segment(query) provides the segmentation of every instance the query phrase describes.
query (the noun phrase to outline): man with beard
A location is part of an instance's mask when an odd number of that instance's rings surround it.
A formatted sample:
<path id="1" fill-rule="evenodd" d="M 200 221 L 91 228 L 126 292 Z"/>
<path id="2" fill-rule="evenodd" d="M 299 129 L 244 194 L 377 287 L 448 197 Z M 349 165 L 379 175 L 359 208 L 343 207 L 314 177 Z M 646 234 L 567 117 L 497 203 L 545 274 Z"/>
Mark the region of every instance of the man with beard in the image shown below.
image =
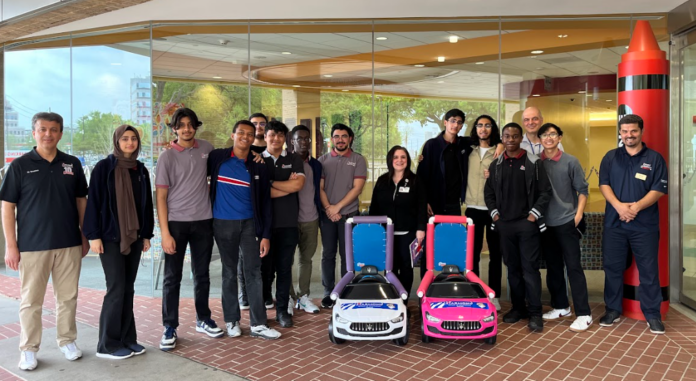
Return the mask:
<path id="1" fill-rule="evenodd" d="M 600 320 L 600 326 L 609 327 L 619 320 L 622 310 L 622 298 L 624 291 L 623 275 L 625 270 L 628 252 L 632 252 L 638 269 L 640 284 L 637 291 L 641 308 L 651 332 L 658 334 L 664 334 L 664 326 L 661 320 L 660 306 L 663 299 L 658 275 L 659 218 L 658 199 L 667 193 L 668 177 L 666 162 L 659 153 L 650 149 L 642 142 L 643 128 L 643 119 L 637 115 L 629 114 L 619 120 L 619 132 L 624 145 L 608 152 L 602 160 L 599 175 L 599 185 L 606 202 L 603 238 L 603 264 L 605 272 L 605 283 L 604 296 L 606 307 L 606 313 Z"/>
<path id="2" fill-rule="evenodd" d="M 266 149 L 265 132 L 265 128 L 268 123 L 268 118 L 262 113 L 254 113 L 248 118 L 255 127 L 255 138 L 253 143 L 250 147 L 251 151 L 259 154 L 263 153 Z"/>
<path id="3" fill-rule="evenodd" d="M 353 129 L 343 124 L 335 124 L 332 128 L 331 137 L 334 148 L 319 158 L 323 171 L 320 187 L 322 208 L 320 225 L 322 240 L 322 284 L 324 288 L 324 297 L 321 302 L 322 308 L 331 308 L 334 303 L 329 296 L 335 285 L 336 254 L 337 244 L 340 255 L 341 277 L 347 273 L 345 259 L 345 233 L 344 229 L 346 220 L 356 215 L 359 211 L 359 203 L 358 198 L 366 181 L 367 171 L 366 161 L 363 156 L 355 152 L 351 148 L 354 137 Z"/>

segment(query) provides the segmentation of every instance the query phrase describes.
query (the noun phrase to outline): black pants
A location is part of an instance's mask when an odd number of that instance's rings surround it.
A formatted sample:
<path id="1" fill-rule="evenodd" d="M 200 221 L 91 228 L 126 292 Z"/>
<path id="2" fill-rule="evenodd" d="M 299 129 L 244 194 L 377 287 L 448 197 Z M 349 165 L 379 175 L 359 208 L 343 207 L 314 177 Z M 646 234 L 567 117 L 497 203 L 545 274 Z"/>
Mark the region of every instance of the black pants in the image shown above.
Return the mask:
<path id="1" fill-rule="evenodd" d="M 461 205 L 455 204 L 453 205 L 446 205 L 443 210 L 433 210 L 434 215 L 444 215 L 461 216 Z M 420 276 L 422 280 L 427 270 L 426 254 L 427 252 L 426 247 L 424 242 L 423 247 L 423 253 L 420 260 Z M 461 271 L 465 271 L 462 268 Z"/>
<path id="2" fill-rule="evenodd" d="M 663 300 L 659 278 L 658 260 L 659 240 L 659 231 L 649 232 L 632 231 L 620 228 L 609 228 L 605 227 L 603 233 L 603 264 L 605 272 L 605 282 L 604 297 L 607 310 L 613 310 L 621 313 L 624 288 L 624 272 L 626 268 L 627 257 L 631 251 L 635 260 L 639 274 L 639 284 L 637 292 L 639 298 L 641 309 L 646 319 L 661 318 L 660 306 Z"/>
<path id="3" fill-rule="evenodd" d="M 500 242 L 504 261 L 508 269 L 508 280 L 511 293 L 512 309 L 523 313 L 527 312 L 532 316 L 540 316 L 542 311 L 541 302 L 541 277 L 539 269 L 540 249 L 540 239 L 539 228 L 535 222 L 530 222 L 526 218 L 514 221 L 503 221 L 499 220 L 494 224 L 500 235 Z M 527 304 L 525 304 L 525 296 Z"/>
<path id="4" fill-rule="evenodd" d="M 176 242 L 176 254 L 164 254 L 165 266 L 162 296 L 162 307 L 163 325 L 175 328 L 179 327 L 179 311 L 180 289 L 186 249 L 190 243 L 191 249 L 191 268 L 194 278 L 194 297 L 197 321 L 211 318 L 209 306 L 210 278 L 209 273 L 213 244 L 213 226 L 212 219 L 196 221 L 172 221 L 168 223 L 170 233 Z"/>
<path id="5" fill-rule="evenodd" d="M 492 220 L 488 211 L 471 208 L 466 208 L 465 215 L 472 219 L 475 226 L 474 243 L 474 256 L 473 271 L 477 276 L 481 277 L 479 265 L 483 246 L 484 231 L 489 251 L 488 286 L 495 292 L 496 297 L 500 297 L 501 293 L 502 263 L 502 254 L 500 248 L 500 238 L 497 231 L 491 229 Z"/>
<path id="6" fill-rule="evenodd" d="M 542 247 L 547 267 L 547 286 L 551 295 L 551 306 L 556 309 L 563 309 L 569 307 L 564 274 L 564 264 L 568 274 L 576 316 L 592 315 L 589 305 L 586 278 L 581 263 L 580 240 L 581 236 L 576 228 L 574 218 L 567 223 L 559 226 L 547 226 L 547 230 L 541 235 Z"/>
<path id="7" fill-rule="evenodd" d="M 413 268 L 411 262 L 410 245 L 415 239 L 416 235 L 416 231 L 411 231 L 404 235 L 395 235 L 394 239 L 393 256 L 394 254 L 393 272 L 402 284 L 409 295 L 413 284 Z"/>
<path id="8" fill-rule="evenodd" d="M 321 261 L 322 279 L 322 284 L 324 288 L 324 296 L 329 296 L 335 286 L 335 277 L 336 259 L 337 247 L 340 257 L 340 265 L 341 277 L 346 274 L 345 243 L 345 225 L 347 218 L 351 218 L 357 214 L 356 212 L 343 216 L 338 222 L 333 222 L 322 212 L 320 212 L 320 225 L 322 245 L 322 257 Z"/>
<path id="9" fill-rule="evenodd" d="M 240 257 L 244 258 L 242 262 L 244 267 L 245 276 L 245 284 L 248 291 L 248 300 L 250 304 L 250 322 L 252 326 L 264 325 L 268 322 L 262 296 L 261 266 L 260 247 L 255 232 L 254 219 L 238 220 L 229 220 L 213 219 L 213 225 L 214 237 L 220 252 L 222 264 L 222 304 L 224 321 L 232 323 L 240 320 L 241 316 L 238 297 L 237 270 Z"/>
<path id="10" fill-rule="evenodd" d="M 139 239 L 131 245 L 131 251 L 129 255 L 120 254 L 120 243 L 103 242 L 104 252 L 99 257 L 105 274 L 107 290 L 104 297 L 100 317 L 99 332 L 98 353 L 111 353 L 137 343 L 137 335 L 133 311 L 134 287 L 143 247 L 143 240 Z"/>
<path id="11" fill-rule="evenodd" d="M 261 268 L 262 290 L 262 294 L 264 301 L 273 301 L 272 289 L 272 285 L 275 279 L 275 269 L 274 254 L 275 240 L 272 236 L 271 241 L 271 248 L 269 253 L 261 259 Z M 246 300 L 246 288 L 242 287 L 241 300 Z M 244 276 L 243 274 L 240 281 L 244 283 Z M 243 263 L 240 260 L 240 265 Z"/>
<path id="12" fill-rule="evenodd" d="M 295 250 L 297 246 L 299 238 L 299 231 L 297 227 L 289 228 L 274 228 L 272 231 L 271 245 L 270 254 L 273 260 L 273 267 L 276 274 L 276 308 L 277 312 L 288 312 L 289 293 L 292 286 L 292 267 Z"/>

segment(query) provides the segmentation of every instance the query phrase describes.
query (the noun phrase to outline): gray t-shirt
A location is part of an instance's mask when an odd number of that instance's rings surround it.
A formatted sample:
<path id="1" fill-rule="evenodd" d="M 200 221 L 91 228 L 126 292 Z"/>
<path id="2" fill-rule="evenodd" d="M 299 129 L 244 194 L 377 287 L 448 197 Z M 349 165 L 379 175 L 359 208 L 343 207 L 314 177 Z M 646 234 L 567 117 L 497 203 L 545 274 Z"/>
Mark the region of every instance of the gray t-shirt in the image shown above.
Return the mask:
<path id="1" fill-rule="evenodd" d="M 567 223 L 574 218 L 577 210 L 579 193 L 588 196 L 588 184 L 585 178 L 584 172 L 577 158 L 569 154 L 560 151 L 554 158 L 548 158 L 542 153 L 543 164 L 552 186 L 552 197 L 549 203 L 546 215 L 546 224 L 549 226 L 559 226 Z"/>
<path id="2" fill-rule="evenodd" d="M 344 155 L 339 155 L 333 150 L 321 156 L 318 160 L 322 163 L 323 167 L 322 179 L 324 179 L 324 190 L 328 198 L 331 205 L 335 205 L 344 198 L 353 187 L 353 183 L 354 179 L 366 179 L 367 173 L 367 169 L 366 162 L 363 156 L 351 150 Z M 359 201 L 357 198 L 340 210 L 340 214 L 343 215 L 358 211 Z"/>
<path id="3" fill-rule="evenodd" d="M 155 182 L 157 188 L 168 188 L 167 198 L 168 216 L 168 221 L 199 221 L 213 218 L 209 197 L 207 177 L 207 163 L 208 155 L 214 148 L 210 143 L 204 140 L 196 139 L 193 147 L 189 148 L 180 147 L 176 141 L 172 142 L 172 148 L 161 153 L 157 162 Z"/>
<path id="4" fill-rule="evenodd" d="M 315 195 L 315 188 L 313 180 L 313 171 L 307 160 L 302 163 L 304 167 L 305 181 L 303 187 L 298 193 L 299 199 L 299 213 L 298 222 L 303 223 L 315 221 L 317 220 L 319 216 L 316 205 L 314 201 Z"/>

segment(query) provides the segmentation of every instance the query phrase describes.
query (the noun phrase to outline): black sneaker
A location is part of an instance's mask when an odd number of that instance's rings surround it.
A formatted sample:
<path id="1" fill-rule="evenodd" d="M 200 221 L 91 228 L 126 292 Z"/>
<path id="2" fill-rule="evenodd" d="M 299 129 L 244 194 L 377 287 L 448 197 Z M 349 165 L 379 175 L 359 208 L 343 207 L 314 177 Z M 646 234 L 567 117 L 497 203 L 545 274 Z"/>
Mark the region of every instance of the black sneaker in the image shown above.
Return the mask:
<path id="1" fill-rule="evenodd" d="M 274 302 L 272 298 L 264 300 L 265 308 L 268 310 L 273 309 L 274 305 Z"/>
<path id="2" fill-rule="evenodd" d="M 665 333 L 665 329 L 661 319 L 657 318 L 651 318 L 653 319 L 648 319 L 647 323 L 651 332 L 655 334 L 663 334 Z"/>
<path id="3" fill-rule="evenodd" d="M 536 331 L 542 331 L 543 329 L 543 320 L 541 316 L 536 315 L 531 317 L 530 316 L 528 325 L 529 329 Z"/>
<path id="4" fill-rule="evenodd" d="M 249 310 L 250 308 L 249 302 L 241 300 L 239 303 L 241 311 L 242 310 Z"/>
<path id="5" fill-rule="evenodd" d="M 176 347 L 177 336 L 176 329 L 168 326 L 165 327 L 163 335 L 160 342 L 159 348 L 164 351 L 170 351 Z"/>
<path id="6" fill-rule="evenodd" d="M 530 317 L 528 315 L 525 311 L 524 313 L 516 310 L 511 310 L 503 316 L 503 322 L 508 323 L 515 323 L 523 319 L 526 319 Z"/>
<path id="7" fill-rule="evenodd" d="M 334 302 L 330 297 L 330 295 L 328 295 L 324 297 L 321 302 L 321 307 L 327 309 L 332 308 L 334 304 Z"/>
<path id="8" fill-rule="evenodd" d="M 621 314 L 618 311 L 608 310 L 603 317 L 600 318 L 599 325 L 605 327 L 610 327 L 615 323 L 619 322 Z"/>
<path id="9" fill-rule="evenodd" d="M 293 321 L 291 316 L 286 312 L 277 312 L 275 320 L 280 323 L 280 326 L 284 328 L 288 328 L 293 326 Z"/>

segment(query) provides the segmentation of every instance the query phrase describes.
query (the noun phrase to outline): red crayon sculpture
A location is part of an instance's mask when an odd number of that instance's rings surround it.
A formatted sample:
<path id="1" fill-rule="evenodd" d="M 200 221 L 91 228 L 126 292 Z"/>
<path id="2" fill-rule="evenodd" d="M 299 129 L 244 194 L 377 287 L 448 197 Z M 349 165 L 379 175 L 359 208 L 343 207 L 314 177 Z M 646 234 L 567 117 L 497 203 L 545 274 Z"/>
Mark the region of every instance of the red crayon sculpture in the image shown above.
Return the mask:
<path id="1" fill-rule="evenodd" d="M 649 23 L 642 20 L 636 23 L 627 53 L 623 54 L 618 68 L 619 86 L 618 100 L 619 106 L 618 113 L 619 119 L 627 114 L 636 114 L 644 119 L 643 141 L 652 149 L 660 153 L 668 162 L 669 115 L 669 62 L 666 58 L 666 53 L 660 49 Z M 658 201 L 660 220 L 660 237 L 658 259 L 660 285 L 662 289 L 663 300 L 661 306 L 661 313 L 664 319 L 669 307 L 668 199 L 666 195 Z M 623 315 L 638 320 L 645 320 L 638 298 L 639 275 L 634 259 L 624 275 Z"/>

